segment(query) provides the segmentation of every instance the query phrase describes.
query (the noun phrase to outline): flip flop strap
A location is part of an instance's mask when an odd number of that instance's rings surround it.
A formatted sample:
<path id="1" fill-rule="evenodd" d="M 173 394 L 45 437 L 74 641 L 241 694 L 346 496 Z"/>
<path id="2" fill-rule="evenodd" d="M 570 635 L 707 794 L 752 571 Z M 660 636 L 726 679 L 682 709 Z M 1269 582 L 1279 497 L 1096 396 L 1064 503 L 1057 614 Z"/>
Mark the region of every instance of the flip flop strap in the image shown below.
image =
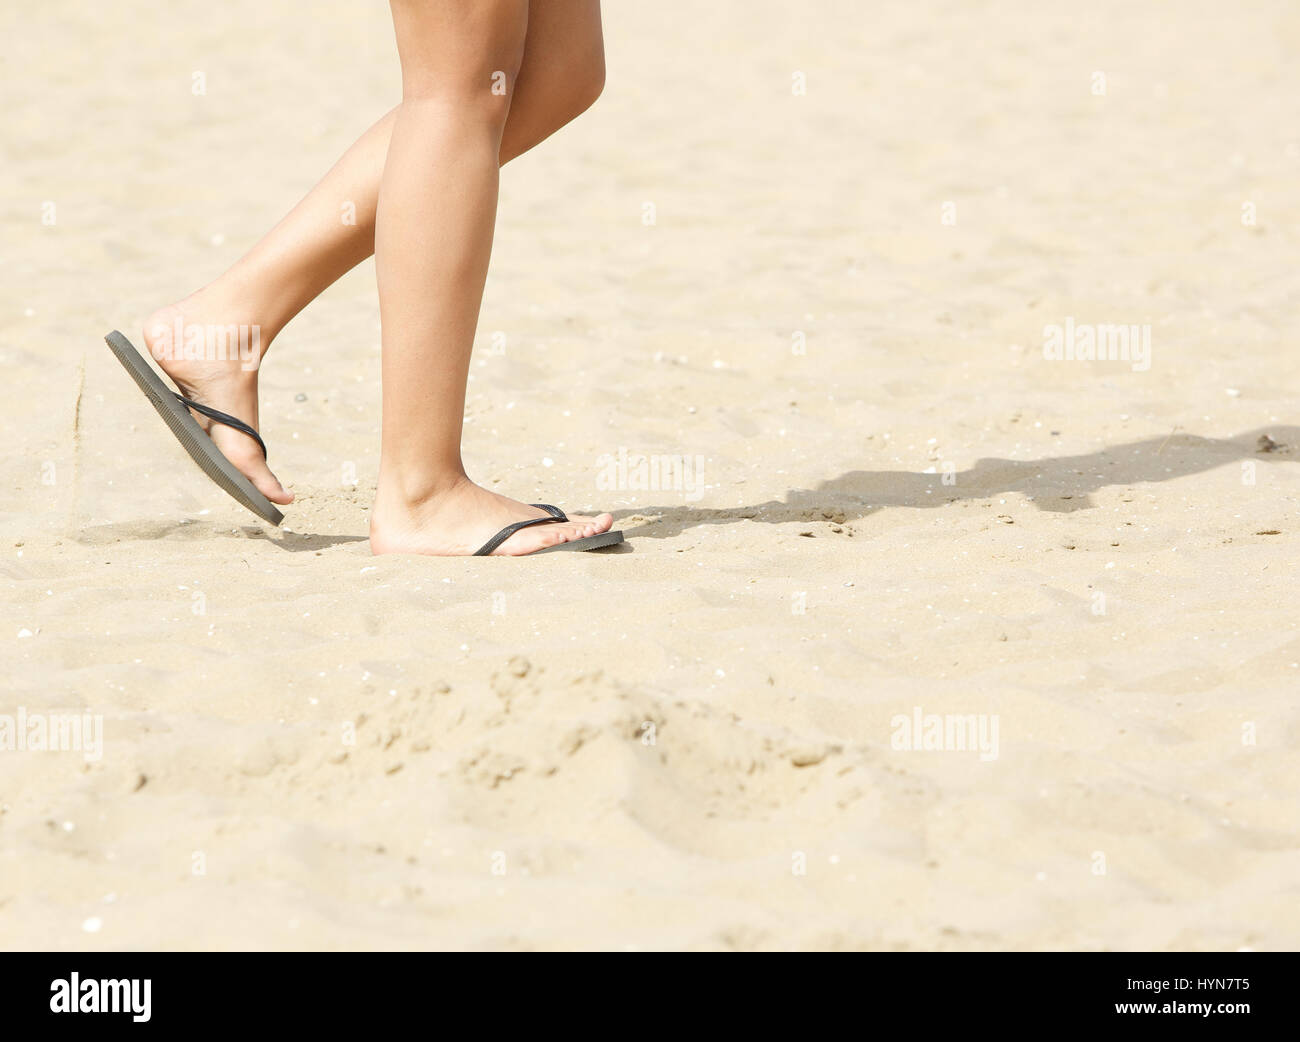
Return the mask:
<path id="1" fill-rule="evenodd" d="M 557 507 L 549 504 L 530 504 L 551 513 L 549 517 L 530 519 L 514 523 L 502 529 L 497 533 L 475 552 L 473 556 L 484 556 L 489 555 L 509 538 L 518 531 L 538 524 L 559 523 L 568 520 L 567 515 Z"/>
<path id="2" fill-rule="evenodd" d="M 215 421 L 243 433 L 253 438 L 259 446 L 265 459 L 267 455 L 267 449 L 263 440 L 255 429 L 237 418 L 213 408 L 176 394 L 175 397 L 186 406 Z"/>

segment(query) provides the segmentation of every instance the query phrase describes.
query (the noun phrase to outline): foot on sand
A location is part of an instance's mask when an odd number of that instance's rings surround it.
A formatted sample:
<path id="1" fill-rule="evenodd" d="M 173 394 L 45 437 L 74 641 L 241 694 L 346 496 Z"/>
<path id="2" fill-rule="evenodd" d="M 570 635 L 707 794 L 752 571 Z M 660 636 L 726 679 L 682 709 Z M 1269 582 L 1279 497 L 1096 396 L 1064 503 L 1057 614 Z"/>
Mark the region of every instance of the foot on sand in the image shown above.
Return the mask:
<path id="1" fill-rule="evenodd" d="M 179 389 L 183 396 L 236 417 L 258 430 L 258 361 L 268 345 L 257 341 L 256 326 L 224 323 L 211 318 L 223 311 L 206 306 L 199 295 L 153 313 L 144 325 L 144 342 L 156 362 Z M 247 435 L 190 410 L 197 422 L 205 429 L 218 449 L 271 501 L 278 504 L 290 504 L 295 496 L 285 489 L 270 470 L 259 446 Z M 194 351 L 199 333 L 203 333 L 204 351 Z M 242 343 L 238 332 L 245 331 Z"/>
<path id="2" fill-rule="evenodd" d="M 377 498 L 370 525 L 370 543 L 373 554 L 412 553 L 441 556 L 470 556 L 502 528 L 519 521 L 547 516 L 547 512 L 483 489 L 465 477 L 446 491 L 417 503 L 400 502 L 381 493 Z M 571 516 L 569 521 L 528 527 L 518 531 L 493 551 L 493 555 L 524 555 L 561 543 L 604 533 L 612 527 L 613 517 L 607 513 L 595 517 Z"/>

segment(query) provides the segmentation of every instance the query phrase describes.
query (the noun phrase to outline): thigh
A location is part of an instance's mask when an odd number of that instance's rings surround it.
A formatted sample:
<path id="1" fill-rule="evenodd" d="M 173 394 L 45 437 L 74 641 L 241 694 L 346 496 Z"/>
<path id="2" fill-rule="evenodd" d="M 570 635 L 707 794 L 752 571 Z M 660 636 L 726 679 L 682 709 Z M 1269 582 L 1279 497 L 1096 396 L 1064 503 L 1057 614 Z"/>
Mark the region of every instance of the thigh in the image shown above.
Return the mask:
<path id="1" fill-rule="evenodd" d="M 512 92 L 523 55 L 529 17 L 529 0 L 390 0 L 402 72 L 404 97 L 416 97 L 455 91 L 493 92 L 493 86 L 505 76 L 506 100 Z"/>

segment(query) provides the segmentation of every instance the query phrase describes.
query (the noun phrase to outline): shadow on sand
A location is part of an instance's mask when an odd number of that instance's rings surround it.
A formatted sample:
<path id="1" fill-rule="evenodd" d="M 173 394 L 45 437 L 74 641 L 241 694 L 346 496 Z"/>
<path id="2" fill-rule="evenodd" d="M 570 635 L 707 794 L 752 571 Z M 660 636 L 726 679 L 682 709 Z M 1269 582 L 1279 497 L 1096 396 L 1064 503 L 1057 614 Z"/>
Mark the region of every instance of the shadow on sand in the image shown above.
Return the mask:
<path id="1" fill-rule="evenodd" d="M 991 458 L 978 460 L 970 469 L 954 473 L 947 485 L 941 473 L 854 470 L 819 484 L 816 489 L 790 489 L 784 501 L 773 500 L 753 505 L 714 509 L 677 504 L 616 511 L 616 520 L 635 515 L 651 519 L 634 529 L 636 538 L 671 538 L 695 526 L 751 520 L 771 524 L 826 521 L 837 523 L 863 518 L 888 507 L 934 508 L 963 500 L 979 500 L 1014 491 L 1028 497 L 1039 510 L 1066 513 L 1093 508 L 1091 495 L 1102 488 L 1168 481 L 1238 461 L 1255 460 L 1269 464 L 1298 461 L 1300 426 L 1258 428 L 1229 439 L 1214 439 L 1179 433 L 1109 447 L 1093 453 L 1022 461 Z M 88 546 L 152 539 L 199 540 L 215 538 L 262 540 L 286 552 L 313 552 L 341 544 L 367 541 L 367 536 L 278 532 L 247 525 L 238 528 L 206 522 L 137 522 L 86 527 L 73 538 Z"/>
<path id="2" fill-rule="evenodd" d="M 137 521 L 90 526 L 79 529 L 73 537 L 76 542 L 85 545 L 111 545 L 116 543 L 161 540 L 181 542 L 194 542 L 221 539 L 236 541 L 255 540 L 267 542 L 281 550 L 289 552 L 318 551 L 335 545 L 367 541 L 368 536 L 348 535 L 328 535 L 269 530 L 251 525 L 234 526 L 210 521 L 196 522 L 183 520 L 174 522 Z"/>
<path id="3" fill-rule="evenodd" d="M 838 523 L 862 518 L 887 507 L 934 508 L 962 500 L 977 500 L 1012 492 L 1023 494 L 1040 510 L 1065 513 L 1093 508 L 1091 495 L 1101 489 L 1172 480 L 1238 461 L 1257 460 L 1263 463 L 1296 462 L 1295 448 L 1300 444 L 1300 427 L 1282 426 L 1254 429 L 1229 439 L 1211 439 L 1182 433 L 1112 446 L 1093 453 L 1022 461 L 993 458 L 979 460 L 968 470 L 956 472 L 945 485 L 941 473 L 854 470 L 809 489 L 790 490 L 784 500 L 723 509 L 697 508 L 675 504 L 618 511 L 615 519 L 641 515 L 653 519 L 636 529 L 637 538 L 671 538 L 694 526 L 749 520 L 775 524 L 803 521 L 831 521 Z"/>

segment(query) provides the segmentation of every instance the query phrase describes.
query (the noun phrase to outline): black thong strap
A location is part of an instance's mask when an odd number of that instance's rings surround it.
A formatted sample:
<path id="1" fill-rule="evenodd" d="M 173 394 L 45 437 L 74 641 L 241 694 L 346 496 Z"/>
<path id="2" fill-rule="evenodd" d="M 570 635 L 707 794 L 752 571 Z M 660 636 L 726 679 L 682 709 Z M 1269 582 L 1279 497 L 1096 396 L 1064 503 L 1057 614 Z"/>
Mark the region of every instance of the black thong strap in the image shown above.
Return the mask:
<path id="1" fill-rule="evenodd" d="M 474 556 L 484 556 L 489 555 L 519 530 L 536 525 L 568 521 L 567 515 L 561 510 L 553 505 L 537 503 L 531 505 L 547 511 L 550 516 L 541 518 L 530 519 L 514 523 L 502 529 L 497 533 L 475 552 Z"/>
<path id="2" fill-rule="evenodd" d="M 188 407 L 214 421 L 246 434 L 254 439 L 260 448 L 265 459 L 267 455 L 266 445 L 255 429 L 237 418 L 213 408 L 176 394 L 176 398 Z"/>

